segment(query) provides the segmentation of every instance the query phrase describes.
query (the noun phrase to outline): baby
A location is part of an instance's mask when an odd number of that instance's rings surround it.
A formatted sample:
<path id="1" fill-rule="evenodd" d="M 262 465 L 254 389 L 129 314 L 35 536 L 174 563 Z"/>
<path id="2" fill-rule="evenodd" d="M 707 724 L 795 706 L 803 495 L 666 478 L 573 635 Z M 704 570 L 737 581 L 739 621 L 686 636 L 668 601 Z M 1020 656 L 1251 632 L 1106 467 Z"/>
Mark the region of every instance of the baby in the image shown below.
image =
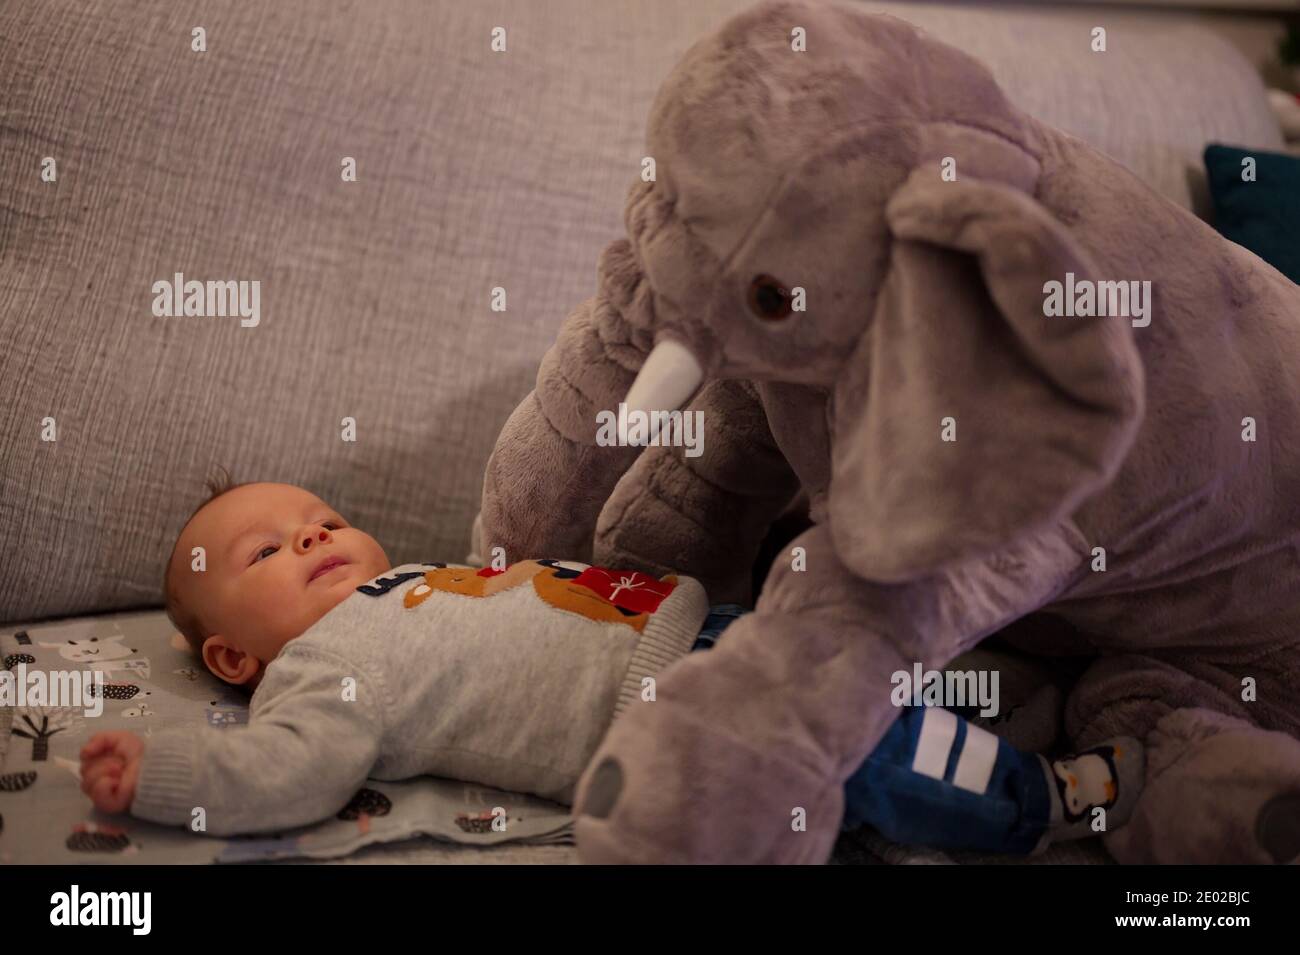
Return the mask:
<path id="1" fill-rule="evenodd" d="M 82 749 L 82 788 L 98 809 L 183 826 L 202 807 L 208 834 L 221 836 L 279 830 L 329 819 L 368 779 L 397 780 L 428 774 L 532 793 L 569 805 L 579 777 L 613 719 L 629 705 L 651 705 L 653 676 L 689 651 L 707 650 L 743 608 L 710 607 L 699 581 L 683 576 L 656 577 L 556 560 L 525 560 L 497 571 L 423 563 L 392 568 L 380 544 L 304 488 L 259 482 L 221 490 L 195 512 L 175 543 L 164 580 L 169 615 L 208 669 L 220 679 L 252 691 L 249 725 L 227 729 L 171 729 L 145 739 L 127 731 L 99 732 Z M 1122 823 L 1136 798 L 1142 767 L 1142 748 L 1127 738 L 1050 764 L 939 708 L 909 708 L 846 784 L 846 826 L 869 824 L 903 841 L 1024 853 L 1041 850 L 1054 839 L 1089 835 L 1093 809 L 1105 808 L 1108 829 Z M 934 770 L 934 763 L 936 741 L 947 747 Z"/>

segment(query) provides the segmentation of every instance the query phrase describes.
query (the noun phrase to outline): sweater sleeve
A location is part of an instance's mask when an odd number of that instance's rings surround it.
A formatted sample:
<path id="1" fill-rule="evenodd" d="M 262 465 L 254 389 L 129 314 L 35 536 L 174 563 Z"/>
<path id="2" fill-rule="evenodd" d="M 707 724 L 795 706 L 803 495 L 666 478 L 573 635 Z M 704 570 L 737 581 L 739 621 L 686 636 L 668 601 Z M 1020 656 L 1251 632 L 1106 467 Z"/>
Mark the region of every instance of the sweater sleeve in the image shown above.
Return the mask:
<path id="1" fill-rule="evenodd" d="M 131 814 L 157 823 L 190 826 L 201 807 L 208 835 L 221 836 L 278 830 L 318 822 L 343 808 L 368 776 L 378 758 L 383 731 L 382 687 L 377 680 L 362 673 L 357 665 L 322 650 L 289 646 L 269 667 L 254 696 L 248 726 L 225 729 L 177 730 L 156 734 L 147 741 Z"/>

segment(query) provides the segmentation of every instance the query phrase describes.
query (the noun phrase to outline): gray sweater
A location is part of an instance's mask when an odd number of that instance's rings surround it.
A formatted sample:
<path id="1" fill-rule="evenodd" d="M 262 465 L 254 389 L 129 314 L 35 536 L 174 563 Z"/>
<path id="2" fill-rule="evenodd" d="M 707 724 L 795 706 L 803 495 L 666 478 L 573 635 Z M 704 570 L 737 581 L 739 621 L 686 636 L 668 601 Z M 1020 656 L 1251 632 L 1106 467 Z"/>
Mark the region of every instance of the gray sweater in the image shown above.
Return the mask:
<path id="1" fill-rule="evenodd" d="M 654 577 L 557 561 L 522 561 L 500 573 L 432 564 L 403 565 L 363 586 L 279 652 L 252 696 L 248 726 L 165 731 L 148 738 L 131 814 L 157 823 L 189 825 L 194 808 L 203 807 L 209 835 L 229 835 L 277 830 L 326 819 L 345 806 L 367 777 L 391 781 L 428 773 L 533 794 L 569 804 L 578 779 L 617 712 L 643 692 L 646 679 L 690 650 L 708 610 L 706 595 L 698 581 L 685 577 Z"/>

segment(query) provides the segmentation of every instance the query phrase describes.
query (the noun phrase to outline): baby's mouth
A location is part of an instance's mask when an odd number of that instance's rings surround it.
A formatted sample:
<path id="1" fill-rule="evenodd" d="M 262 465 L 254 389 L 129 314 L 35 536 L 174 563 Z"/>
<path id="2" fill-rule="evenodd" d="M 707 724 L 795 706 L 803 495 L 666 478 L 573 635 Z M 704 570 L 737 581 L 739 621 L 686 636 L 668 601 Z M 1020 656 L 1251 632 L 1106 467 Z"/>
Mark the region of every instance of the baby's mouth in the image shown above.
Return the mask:
<path id="1" fill-rule="evenodd" d="M 330 556 L 321 561 L 315 568 L 308 579 L 309 583 L 338 567 L 343 566 L 349 563 L 347 560 L 337 556 Z"/>

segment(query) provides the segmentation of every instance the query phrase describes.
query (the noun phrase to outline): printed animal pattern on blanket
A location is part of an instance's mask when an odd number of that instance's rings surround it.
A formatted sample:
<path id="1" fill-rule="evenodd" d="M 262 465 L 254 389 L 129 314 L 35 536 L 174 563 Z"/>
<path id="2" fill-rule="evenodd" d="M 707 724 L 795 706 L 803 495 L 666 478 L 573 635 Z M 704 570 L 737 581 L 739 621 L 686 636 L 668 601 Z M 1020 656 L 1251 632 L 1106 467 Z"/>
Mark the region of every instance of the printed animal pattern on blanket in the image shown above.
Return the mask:
<path id="1" fill-rule="evenodd" d="M 129 683 L 112 683 L 106 682 L 103 686 L 103 696 L 105 700 L 131 700 L 140 693 L 140 686 Z M 98 692 L 97 686 L 93 683 L 88 686 L 88 692 L 93 698 Z"/>
<path id="2" fill-rule="evenodd" d="M 139 846 L 132 843 L 127 830 L 120 826 L 89 821 L 75 824 L 66 841 L 67 850 L 84 853 L 131 854 L 139 852 Z"/>
<path id="3" fill-rule="evenodd" d="M 41 642 L 43 647 L 57 647 L 62 658 L 71 662 L 91 664 L 91 669 L 104 672 L 106 676 L 111 673 L 136 676 L 146 679 L 150 676 L 148 658 L 130 659 L 140 651 L 125 645 L 125 635 L 114 634 L 53 643 Z"/>
<path id="4" fill-rule="evenodd" d="M 548 559 L 519 561 L 500 571 L 490 567 L 476 570 L 472 568 L 438 567 L 423 574 L 423 580 L 406 591 L 403 598 L 405 608 L 412 609 L 421 605 L 434 593 L 448 593 L 477 598 L 488 597 L 530 581 L 539 599 L 558 609 L 578 614 L 592 620 L 626 625 L 639 632 L 676 585 L 677 579 L 673 574 L 657 579 L 637 571 L 610 570 L 581 563 Z"/>
<path id="5" fill-rule="evenodd" d="M 371 819 L 388 815 L 392 808 L 392 801 L 377 789 L 363 788 L 356 793 L 345 807 L 336 814 L 336 818 L 343 821 L 353 821 L 357 823 L 359 831 L 364 834 L 369 832 Z"/>

